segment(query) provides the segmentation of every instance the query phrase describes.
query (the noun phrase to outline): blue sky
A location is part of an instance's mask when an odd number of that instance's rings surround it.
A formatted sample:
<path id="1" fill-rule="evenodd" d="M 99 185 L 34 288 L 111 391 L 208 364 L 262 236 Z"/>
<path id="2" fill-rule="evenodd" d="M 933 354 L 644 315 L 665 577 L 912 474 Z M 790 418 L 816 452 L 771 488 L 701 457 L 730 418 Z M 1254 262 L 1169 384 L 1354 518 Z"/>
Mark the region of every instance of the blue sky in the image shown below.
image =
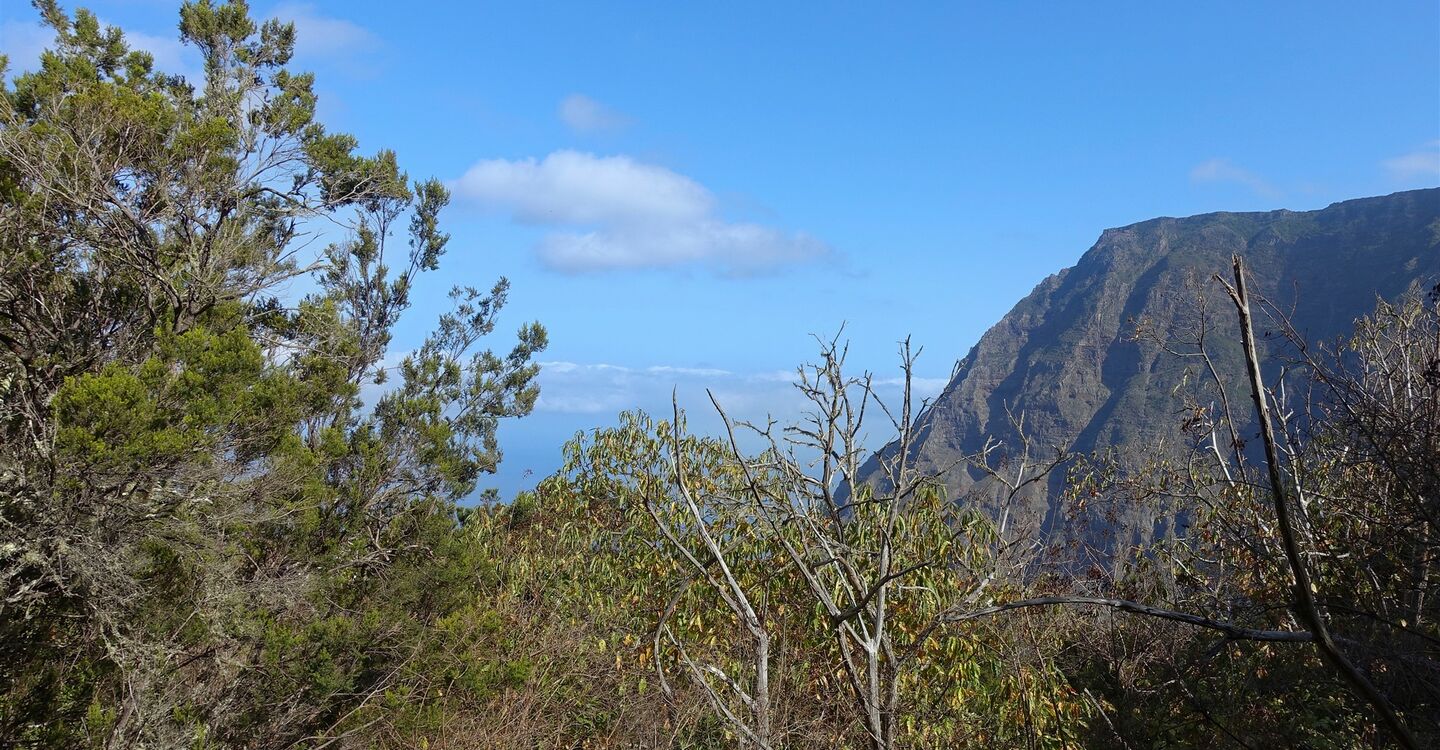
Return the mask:
<path id="1" fill-rule="evenodd" d="M 1122 3 L 509 3 L 361 2 L 253 5 L 254 14 L 295 20 L 300 37 L 296 65 L 316 71 L 324 121 L 359 136 L 363 148 L 393 147 L 411 175 L 449 181 L 456 199 L 444 218 L 454 237 L 441 271 L 425 281 L 395 343 L 398 352 L 414 344 L 436 317 L 451 284 L 487 285 L 504 274 L 513 284 L 501 331 L 538 318 L 552 334 L 538 413 L 501 429 L 506 462 L 493 482 L 508 494 L 556 468 L 560 444 L 577 430 L 609 424 L 624 407 L 668 410 L 672 386 L 706 430 L 704 388 L 711 386 L 740 417 L 793 416 L 797 405 L 786 374 L 815 352 L 810 334 L 832 335 L 844 322 L 855 367 L 893 376 L 896 342 L 908 334 L 923 347 L 920 390 L 933 394 L 978 336 L 1044 277 L 1075 262 L 1103 229 L 1159 216 L 1222 210 L 1311 209 L 1344 199 L 1440 184 L 1440 3 Z M 104 21 L 121 26 L 171 70 L 196 71 L 197 58 L 175 42 L 176 3 L 135 0 L 88 3 Z M 22 0 L 0 3 L 0 46 L 21 69 L 33 62 L 46 39 Z"/>

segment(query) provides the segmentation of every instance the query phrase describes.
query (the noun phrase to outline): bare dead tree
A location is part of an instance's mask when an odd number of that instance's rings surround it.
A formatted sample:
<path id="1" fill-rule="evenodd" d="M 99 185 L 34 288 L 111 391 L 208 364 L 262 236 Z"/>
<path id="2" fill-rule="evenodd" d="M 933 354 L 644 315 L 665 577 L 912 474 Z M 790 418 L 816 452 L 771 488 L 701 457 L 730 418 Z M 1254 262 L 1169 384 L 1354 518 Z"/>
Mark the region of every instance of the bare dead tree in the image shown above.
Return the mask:
<path id="1" fill-rule="evenodd" d="M 671 448 L 673 485 L 680 507 L 655 498 L 645 498 L 644 507 L 667 543 L 688 568 L 693 581 L 704 581 L 738 620 L 751 640 L 748 679 L 732 675 L 719 665 L 696 660 L 668 622 L 688 584 L 683 586 L 664 608 L 653 636 L 657 673 L 663 691 L 673 696 L 660 656 L 663 642 L 674 648 L 689 675 L 715 711 L 742 739 L 742 744 L 762 750 L 773 748 L 770 688 L 771 635 L 759 613 L 749 588 L 742 584 L 725 549 L 712 530 L 717 502 L 725 499 L 705 495 L 693 488 L 686 462 L 680 409 L 672 394 L 673 415 Z M 739 710 L 730 706 L 738 700 Z M 692 548 L 697 540 L 700 548 Z"/>
<path id="2" fill-rule="evenodd" d="M 766 551 L 754 559 L 797 580 L 799 608 L 818 609 L 867 746 L 880 750 L 896 747 L 897 719 L 903 708 L 902 675 L 918 666 L 919 647 L 947 622 L 945 616 L 963 601 L 972 605 L 1015 563 L 1017 542 L 999 533 L 995 522 L 944 497 L 936 478 L 942 471 L 921 471 L 912 461 L 915 447 L 913 373 L 918 352 L 906 341 L 900 345 L 901 391 L 898 404 L 887 404 L 872 375 L 850 376 L 845 373 L 846 347 L 837 338 L 821 342 L 819 362 L 800 369 L 796 385 L 811 407 L 801 423 L 782 428 L 734 421 L 711 393 L 712 404 L 723 421 L 736 482 L 705 496 L 687 483 L 680 432 L 672 436 L 674 478 L 668 503 L 650 502 L 646 508 L 671 508 L 651 515 L 668 547 L 679 552 L 692 582 L 707 586 L 742 627 L 749 644 L 744 680 L 694 658 L 667 623 L 677 607 L 673 597 L 664 609 L 654 642 L 657 656 L 666 642 L 695 683 L 702 686 L 719 715 L 747 742 L 759 747 L 778 742 L 781 733 L 771 722 L 769 634 L 760 591 L 735 572 L 735 564 L 745 553 L 718 540 L 714 525 L 738 512 Z M 881 462 L 881 480 L 870 484 L 859 479 L 867 456 L 867 418 L 879 413 L 899 438 Z M 1043 475 L 1050 463 L 1032 460 L 1027 443 L 1005 469 L 1001 495 L 1010 498 Z M 740 434 L 747 431 L 767 448 L 758 455 L 746 455 Z M 969 459 L 986 466 L 999 445 Z M 663 685 L 665 667 L 656 659 Z"/>

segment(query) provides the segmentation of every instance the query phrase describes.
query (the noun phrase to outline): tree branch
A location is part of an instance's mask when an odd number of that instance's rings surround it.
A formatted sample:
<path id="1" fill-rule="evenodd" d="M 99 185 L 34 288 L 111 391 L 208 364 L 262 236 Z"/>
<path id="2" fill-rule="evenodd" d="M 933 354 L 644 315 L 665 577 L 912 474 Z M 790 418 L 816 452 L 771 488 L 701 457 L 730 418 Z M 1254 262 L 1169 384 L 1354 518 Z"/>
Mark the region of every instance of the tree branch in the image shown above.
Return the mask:
<path id="1" fill-rule="evenodd" d="M 944 621 L 952 623 L 981 618 L 1012 610 L 1035 607 L 1069 605 L 1088 605 L 1101 606 L 1141 615 L 1179 622 L 1222 632 L 1232 639 L 1280 642 L 1310 642 L 1314 640 L 1313 634 L 1307 631 L 1263 630 L 1247 628 L 1223 621 L 1216 620 L 1189 613 L 1165 609 L 1126 600 L 1079 596 L 1051 596 L 1035 598 L 991 606 L 983 609 L 946 615 Z"/>
<path id="2" fill-rule="evenodd" d="M 1242 262 L 1238 254 L 1232 258 L 1235 285 L 1224 284 L 1237 309 L 1252 396 L 1263 439 L 1278 529 L 1293 578 L 1295 597 L 1294 607 L 1312 634 L 1324 657 L 1351 687 L 1372 706 L 1401 745 L 1412 750 L 1417 750 L 1420 746 L 1389 701 L 1364 674 L 1359 671 L 1339 649 L 1330 634 L 1315 599 L 1315 588 L 1302 555 L 1286 499 L 1285 484 L 1281 475 L 1278 450 L 1266 400 L 1256 347 Z"/>

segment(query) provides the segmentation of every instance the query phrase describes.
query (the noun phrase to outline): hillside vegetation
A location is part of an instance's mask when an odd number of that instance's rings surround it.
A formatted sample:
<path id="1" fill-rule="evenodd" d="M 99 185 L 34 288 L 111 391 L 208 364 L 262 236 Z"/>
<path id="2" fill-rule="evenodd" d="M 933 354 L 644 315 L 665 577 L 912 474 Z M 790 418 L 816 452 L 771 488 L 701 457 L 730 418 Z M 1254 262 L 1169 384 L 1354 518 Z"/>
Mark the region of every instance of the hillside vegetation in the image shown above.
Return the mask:
<path id="1" fill-rule="evenodd" d="M 1010 427 L 939 460 L 929 450 L 940 412 L 910 398 L 885 401 L 846 362 L 844 341 L 823 341 L 798 378 L 810 415 L 796 425 L 744 424 L 725 416 L 722 435 L 691 435 L 683 413 L 626 413 L 564 445 L 565 466 L 528 493 L 477 502 L 477 483 L 500 462 L 504 422 L 532 412 L 546 331 L 533 322 L 506 336 L 494 329 L 510 290 L 506 280 L 452 291 L 453 307 L 398 361 L 390 341 L 417 279 L 445 264 L 444 185 L 407 176 L 394 152 L 374 152 L 317 122 L 314 77 L 290 70 L 294 27 L 253 21 L 244 2 L 185 2 L 179 33 L 205 57 L 204 82 L 169 76 L 92 14 L 38 2 L 58 41 L 37 70 L 5 76 L 0 123 L 0 746 L 48 748 L 930 748 L 1431 747 L 1440 735 L 1440 286 L 1409 266 L 1380 300 L 1372 288 L 1343 341 L 1320 346 L 1263 297 L 1276 269 L 1223 256 L 1187 256 L 1189 276 L 1210 301 L 1160 328 L 1139 328 L 1154 363 L 1146 422 L 1111 419 L 1114 431 L 1154 428 L 1170 441 L 1056 443 L 1019 409 L 1007 414 Z M 1050 524 L 1145 517 L 1162 529 L 1103 549 L 1052 544 L 1024 515 L 1036 486 L 1054 492 Z M 872 461 L 861 436 L 883 427 L 896 443 Z M 916 359 L 906 341 L 897 366 L 907 385 Z M 956 485 L 953 470 L 987 481 Z"/>

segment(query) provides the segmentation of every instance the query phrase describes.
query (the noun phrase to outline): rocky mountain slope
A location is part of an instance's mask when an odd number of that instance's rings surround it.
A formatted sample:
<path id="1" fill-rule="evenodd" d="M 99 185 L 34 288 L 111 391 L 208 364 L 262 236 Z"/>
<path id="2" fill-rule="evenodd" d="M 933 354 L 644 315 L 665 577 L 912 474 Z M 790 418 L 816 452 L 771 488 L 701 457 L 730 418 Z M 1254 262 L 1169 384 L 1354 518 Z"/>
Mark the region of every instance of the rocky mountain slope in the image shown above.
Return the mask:
<path id="1" fill-rule="evenodd" d="M 1391 299 L 1416 284 L 1434 285 L 1440 278 L 1440 188 L 1342 202 L 1310 212 L 1214 213 L 1185 218 L 1160 218 L 1106 231 L 1077 264 L 1044 280 L 981 339 L 958 364 L 950 384 L 917 419 L 918 444 L 912 457 L 923 469 L 939 471 L 980 450 L 988 439 L 1000 440 L 1007 451 L 1020 444 L 1015 422 L 1023 415 L 1023 429 L 1040 452 L 1064 445 L 1077 451 L 1175 444 L 1183 417 L 1173 391 L 1196 363 L 1170 354 L 1161 342 L 1191 335 L 1208 299 L 1209 345 L 1219 370 L 1238 386 L 1243 373 L 1234 312 L 1212 275 L 1228 272 L 1232 253 L 1247 259 L 1255 290 L 1285 312 L 1297 330 L 1312 341 L 1324 341 L 1349 332 L 1355 319 L 1373 310 L 1378 295 Z M 1049 536 L 1091 535 L 1063 512 L 1058 498 L 1064 484 L 1063 470 L 1035 486 L 1013 508 L 1015 524 L 1037 526 Z M 962 465 L 943 473 L 950 496 L 985 503 L 984 475 Z M 1152 534 L 1164 518 L 1133 517 L 1120 520 L 1120 532 L 1138 538 Z M 864 479 L 877 480 L 880 456 L 894 455 L 893 444 L 870 459 Z M 1139 326 L 1159 336 L 1135 336 Z"/>

